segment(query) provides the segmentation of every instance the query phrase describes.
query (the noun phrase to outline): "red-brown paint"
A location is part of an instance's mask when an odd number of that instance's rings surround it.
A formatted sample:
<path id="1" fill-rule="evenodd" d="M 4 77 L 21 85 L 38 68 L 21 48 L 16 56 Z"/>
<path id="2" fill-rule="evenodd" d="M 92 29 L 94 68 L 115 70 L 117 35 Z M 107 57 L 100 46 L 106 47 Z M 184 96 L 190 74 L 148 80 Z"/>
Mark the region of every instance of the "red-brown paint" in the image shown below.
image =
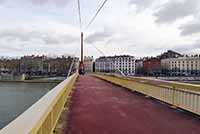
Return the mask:
<path id="1" fill-rule="evenodd" d="M 74 91 L 72 99 L 72 103 L 70 107 L 70 113 L 69 120 L 68 124 L 63 131 L 64 134 L 200 134 L 200 120 L 196 118 L 186 114 L 174 109 L 172 109 L 165 105 L 159 103 L 154 100 L 148 99 L 141 95 L 134 93 L 128 91 L 123 88 L 93 77 L 87 76 L 79 76 L 79 77 L 74 87 Z"/>

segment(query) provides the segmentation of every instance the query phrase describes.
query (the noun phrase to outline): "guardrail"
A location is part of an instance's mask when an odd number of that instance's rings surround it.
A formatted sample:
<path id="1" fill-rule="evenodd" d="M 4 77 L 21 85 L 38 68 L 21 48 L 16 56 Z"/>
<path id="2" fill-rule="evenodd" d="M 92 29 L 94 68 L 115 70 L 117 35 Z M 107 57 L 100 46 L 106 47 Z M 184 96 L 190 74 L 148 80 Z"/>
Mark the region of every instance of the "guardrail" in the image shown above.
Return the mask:
<path id="1" fill-rule="evenodd" d="M 54 88 L 50 91 L 38 101 L 13 121 L 1 130 L 0 129 L 0 134 L 52 134 L 53 131 L 56 125 L 62 111 L 72 88 L 78 75 L 77 73 L 70 77 L 59 84 Z"/>
<path id="2" fill-rule="evenodd" d="M 175 82 L 170 82 L 161 80 L 144 78 L 138 77 L 127 77 L 116 75 L 106 74 L 94 73 L 90 75 L 109 81 L 113 83 L 127 88 L 133 91 L 136 91 L 143 94 L 157 99 L 172 105 L 183 109 L 189 111 L 198 115 L 200 115 L 200 86 L 198 85 L 191 84 L 187 84 Z"/>

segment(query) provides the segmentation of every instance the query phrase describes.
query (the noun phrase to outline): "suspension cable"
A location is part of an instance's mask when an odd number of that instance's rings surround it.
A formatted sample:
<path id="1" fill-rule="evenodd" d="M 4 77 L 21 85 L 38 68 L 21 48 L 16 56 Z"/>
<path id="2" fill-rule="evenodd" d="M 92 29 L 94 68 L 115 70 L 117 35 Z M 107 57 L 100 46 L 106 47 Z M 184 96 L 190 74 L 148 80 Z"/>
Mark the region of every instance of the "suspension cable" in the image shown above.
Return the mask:
<path id="1" fill-rule="evenodd" d="M 104 1 L 95 14 L 89 22 L 87 26 L 86 27 L 85 32 L 87 30 L 94 21 L 97 16 L 104 6 L 108 0 L 104 0 Z"/>
<path id="2" fill-rule="evenodd" d="M 78 14 L 79 18 L 78 16 L 79 20 L 80 30 L 82 29 L 82 22 L 81 13 L 80 0 L 77 0 L 78 8 Z"/>
<path id="3" fill-rule="evenodd" d="M 71 64 L 67 75 L 67 79 L 69 77 L 72 71 L 75 61 L 77 52 L 78 52 L 78 45 L 77 48 L 75 50 L 74 56 Z"/>

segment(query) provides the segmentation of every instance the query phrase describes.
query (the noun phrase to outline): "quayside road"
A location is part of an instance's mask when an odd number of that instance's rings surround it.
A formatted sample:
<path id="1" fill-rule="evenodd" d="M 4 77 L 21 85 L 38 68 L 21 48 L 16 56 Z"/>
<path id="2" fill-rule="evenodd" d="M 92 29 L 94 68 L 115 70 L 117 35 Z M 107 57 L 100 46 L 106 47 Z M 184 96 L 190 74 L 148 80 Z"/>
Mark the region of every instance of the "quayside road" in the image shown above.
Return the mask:
<path id="1" fill-rule="evenodd" d="M 85 75 L 87 76 L 79 76 L 75 85 L 74 90 L 72 97 L 72 103 L 70 106 L 70 113 L 68 118 L 68 122 L 63 130 L 63 134 L 200 134 L 200 121 L 198 118 L 182 112 L 178 110 L 171 108 L 152 99 L 146 98 L 142 95 L 126 90 L 122 87 L 120 87 L 97 78 Z"/>

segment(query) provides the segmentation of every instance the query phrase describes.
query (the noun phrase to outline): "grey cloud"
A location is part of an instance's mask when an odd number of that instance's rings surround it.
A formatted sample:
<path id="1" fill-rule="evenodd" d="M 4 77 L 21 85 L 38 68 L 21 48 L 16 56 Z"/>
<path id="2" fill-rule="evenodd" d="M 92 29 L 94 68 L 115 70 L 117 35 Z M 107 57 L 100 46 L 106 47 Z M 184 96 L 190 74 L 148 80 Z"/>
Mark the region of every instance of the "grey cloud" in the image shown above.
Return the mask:
<path id="1" fill-rule="evenodd" d="M 107 40 L 106 43 L 106 44 L 110 45 L 108 44 L 118 44 L 119 42 L 123 42 L 125 44 L 130 44 L 130 45 L 134 42 L 136 41 L 133 39 L 132 38 L 130 35 L 129 37 L 127 33 L 122 33 L 124 34 L 116 34 Z"/>
<path id="2" fill-rule="evenodd" d="M 60 44 L 59 39 L 56 38 L 51 36 L 46 36 L 41 39 L 46 43 L 44 44 L 59 44 L 59 42 Z"/>
<path id="3" fill-rule="evenodd" d="M 154 14 L 157 18 L 156 22 L 159 23 L 170 23 L 182 18 L 184 18 L 184 17 L 196 14 L 198 12 L 200 5 L 200 1 L 198 0 L 184 0 L 180 1 L 182 0 L 174 1 L 176 0 L 172 0 L 167 3 L 159 10 L 155 13 Z"/>
<path id="4" fill-rule="evenodd" d="M 70 36 L 71 35 L 64 34 L 63 35 L 59 35 L 56 37 L 57 36 L 47 35 L 43 36 L 42 40 L 47 44 L 57 44 L 61 43 L 68 44 L 75 42 L 79 40 L 79 38 Z"/>
<path id="5" fill-rule="evenodd" d="M 48 45 L 49 44 L 58 44 L 63 43 L 61 44 L 71 43 L 77 41 L 77 38 L 67 34 L 57 34 L 50 31 L 48 31 L 38 28 L 31 29 L 31 28 L 9 28 L 5 29 L 1 29 L 0 32 L 0 39 L 7 39 L 8 43 L 10 41 L 18 40 L 22 42 L 28 42 L 32 40 L 33 39 L 40 40 L 44 42 L 44 43 Z"/>
<path id="6" fill-rule="evenodd" d="M 66 44 L 78 41 L 80 40 L 79 37 L 73 37 L 69 35 L 62 35 L 61 37 L 60 35 L 61 43 L 62 41 L 65 45 Z"/>
<path id="7" fill-rule="evenodd" d="M 200 40 L 198 40 L 193 43 L 189 44 L 189 43 L 176 46 L 178 45 L 176 45 L 173 47 L 167 48 L 169 49 L 177 51 L 182 53 L 186 53 L 191 52 L 196 49 L 200 49 Z"/>
<path id="8" fill-rule="evenodd" d="M 14 40 L 19 39 L 23 41 L 31 40 L 30 39 L 30 38 L 27 33 L 28 32 L 26 32 L 21 29 L 3 29 L 5 30 L 1 30 L 0 33 L 0 38 L 3 38 L 8 37 L 10 41 L 11 40 Z"/>
<path id="9" fill-rule="evenodd" d="M 30 0 L 31 3 L 38 5 L 52 4 L 55 4 L 57 6 L 64 6 L 68 4 L 71 0 Z"/>
<path id="10" fill-rule="evenodd" d="M 37 6 L 49 5 L 53 5 L 63 7 L 67 5 L 68 3 L 72 1 L 73 0 L 14 0 L 16 1 L 10 0 L 0 0 L 0 3 L 17 3 L 21 4 L 24 3 L 22 4 L 26 3 L 30 3 Z"/>
<path id="11" fill-rule="evenodd" d="M 113 35 L 113 33 L 111 31 L 103 29 L 105 30 L 101 31 L 97 31 L 87 37 L 85 40 L 87 43 L 92 43 L 101 41 L 105 41 L 105 39 L 107 39 Z"/>
<path id="12" fill-rule="evenodd" d="M 0 43 L 0 49 L 1 47 L 0 51 L 5 52 L 6 51 L 10 51 L 8 52 L 13 51 L 21 51 L 21 49 L 14 46 L 8 46 L 10 45 Z"/>
<path id="13" fill-rule="evenodd" d="M 155 0 L 130 0 L 129 3 L 129 4 L 134 5 L 135 5 L 138 10 L 146 9 L 147 8 L 152 5 L 153 2 L 154 4 Z"/>
<path id="14" fill-rule="evenodd" d="M 200 21 L 191 21 L 193 22 L 188 22 L 188 23 L 183 25 L 180 27 L 179 28 L 181 31 L 181 35 L 183 36 L 192 35 L 190 34 L 200 33 Z"/>
<path id="15" fill-rule="evenodd" d="M 152 45 L 154 44 L 143 45 L 145 44 L 137 45 L 137 51 L 138 49 L 138 48 L 142 47 L 142 48 L 146 50 L 144 51 L 149 51 L 151 53 L 152 51 L 152 54 L 156 52 L 160 53 L 165 51 L 170 50 L 176 51 L 184 54 L 191 53 L 193 53 L 195 50 L 200 49 L 200 40 L 196 40 L 196 41 L 189 43 L 185 43 L 181 44 L 177 43 L 168 45 L 170 44 L 164 44 L 157 46 Z"/>

